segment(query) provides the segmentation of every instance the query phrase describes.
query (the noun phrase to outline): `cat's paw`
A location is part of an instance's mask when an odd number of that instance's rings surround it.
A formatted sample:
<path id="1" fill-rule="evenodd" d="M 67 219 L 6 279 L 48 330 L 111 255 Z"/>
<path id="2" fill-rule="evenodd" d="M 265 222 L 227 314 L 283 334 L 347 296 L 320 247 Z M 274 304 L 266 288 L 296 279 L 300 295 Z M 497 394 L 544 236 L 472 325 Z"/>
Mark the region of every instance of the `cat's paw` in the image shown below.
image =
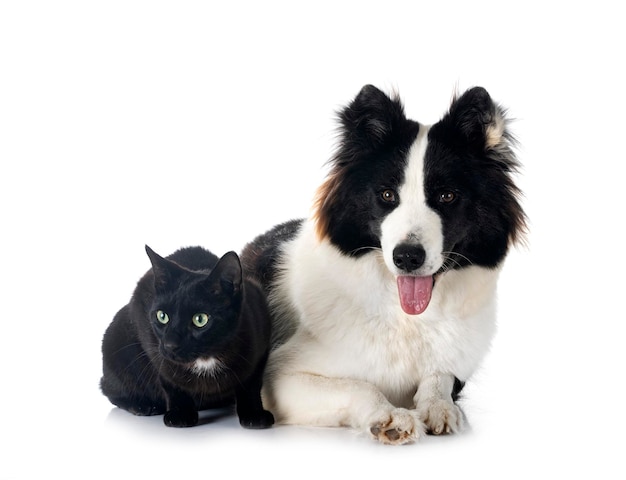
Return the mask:
<path id="1" fill-rule="evenodd" d="M 262 411 L 244 415 L 242 414 L 239 415 L 239 421 L 241 426 L 245 428 L 252 429 L 262 429 L 271 427 L 274 423 L 274 417 L 269 411 L 263 410 Z"/>
<path id="2" fill-rule="evenodd" d="M 135 405 L 128 408 L 128 411 L 134 415 L 141 416 L 149 416 L 160 415 L 165 413 L 165 408 L 161 406 L 157 405 L 145 404 Z"/>
<path id="3" fill-rule="evenodd" d="M 402 408 L 396 408 L 374 421 L 369 430 L 373 437 L 382 443 L 393 445 L 400 445 L 418 440 L 424 433 L 424 427 L 418 415 L 415 411 Z"/>
<path id="4" fill-rule="evenodd" d="M 421 419 L 428 428 L 428 432 L 437 435 L 456 433 L 462 431 L 465 425 L 464 416 L 460 408 L 450 400 L 438 399 L 418 409 Z"/>
<path id="5" fill-rule="evenodd" d="M 193 410 L 175 409 L 171 409 L 165 413 L 164 418 L 164 422 L 166 426 L 173 427 L 190 427 L 194 426 L 198 424 L 199 418 L 197 411 Z"/>
<path id="6" fill-rule="evenodd" d="M 161 415 L 166 412 L 166 406 L 164 402 L 160 402 L 156 400 L 145 397 L 137 398 L 131 398 L 124 396 L 110 396 L 109 400 L 119 408 L 123 409 L 136 416 L 146 416 Z"/>

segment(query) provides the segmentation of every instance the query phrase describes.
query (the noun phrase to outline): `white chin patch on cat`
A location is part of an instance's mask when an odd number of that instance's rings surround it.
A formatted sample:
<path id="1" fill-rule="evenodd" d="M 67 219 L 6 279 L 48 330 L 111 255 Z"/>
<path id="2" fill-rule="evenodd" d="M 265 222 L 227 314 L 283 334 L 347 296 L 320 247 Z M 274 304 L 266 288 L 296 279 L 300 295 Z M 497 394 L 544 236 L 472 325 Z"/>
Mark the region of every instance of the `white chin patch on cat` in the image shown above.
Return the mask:
<path id="1" fill-rule="evenodd" d="M 213 375 L 222 369 L 222 364 L 219 360 L 214 357 L 210 357 L 208 358 L 200 358 L 195 360 L 192 364 L 191 370 L 198 375 Z"/>

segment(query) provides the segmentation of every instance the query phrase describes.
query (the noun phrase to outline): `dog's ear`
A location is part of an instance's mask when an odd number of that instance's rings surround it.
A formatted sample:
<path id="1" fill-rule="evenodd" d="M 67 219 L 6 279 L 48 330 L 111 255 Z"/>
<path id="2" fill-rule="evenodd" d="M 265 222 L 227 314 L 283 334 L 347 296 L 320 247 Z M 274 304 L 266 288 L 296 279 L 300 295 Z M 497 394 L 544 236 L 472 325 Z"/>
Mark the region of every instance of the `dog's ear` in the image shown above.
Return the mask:
<path id="1" fill-rule="evenodd" d="M 483 149 L 489 149 L 494 148 L 502 142 L 505 134 L 505 125 L 506 121 L 503 109 L 494 103 L 486 90 L 481 87 L 475 87 L 468 90 L 459 97 L 454 99 L 450 108 L 448 116 L 465 141 L 471 145 Z"/>
<path id="2" fill-rule="evenodd" d="M 396 96 L 390 97 L 379 89 L 371 85 L 365 85 L 352 102 L 339 113 L 339 118 L 343 144 L 354 144 L 354 147 L 366 150 L 371 150 L 379 147 L 387 141 L 396 127 L 406 120 L 402 103 Z"/>

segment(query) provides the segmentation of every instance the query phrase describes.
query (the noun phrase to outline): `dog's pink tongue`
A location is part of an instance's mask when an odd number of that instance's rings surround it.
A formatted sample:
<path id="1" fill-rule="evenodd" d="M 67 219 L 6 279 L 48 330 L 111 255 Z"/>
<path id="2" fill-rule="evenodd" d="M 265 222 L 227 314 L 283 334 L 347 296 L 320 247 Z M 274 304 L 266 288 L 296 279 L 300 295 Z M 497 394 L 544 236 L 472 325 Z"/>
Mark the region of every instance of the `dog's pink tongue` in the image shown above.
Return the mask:
<path id="1" fill-rule="evenodd" d="M 431 299 L 433 283 L 433 276 L 422 277 L 410 276 L 398 276 L 397 283 L 401 306 L 404 312 L 408 314 L 415 315 L 420 314 L 425 311 Z"/>

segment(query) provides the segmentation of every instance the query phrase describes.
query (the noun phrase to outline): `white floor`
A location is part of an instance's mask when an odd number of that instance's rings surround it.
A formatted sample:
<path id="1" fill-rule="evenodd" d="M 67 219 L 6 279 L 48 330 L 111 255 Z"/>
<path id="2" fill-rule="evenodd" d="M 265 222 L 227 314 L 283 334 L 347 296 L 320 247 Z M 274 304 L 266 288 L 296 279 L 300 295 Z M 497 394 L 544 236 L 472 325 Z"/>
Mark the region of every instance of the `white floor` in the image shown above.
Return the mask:
<path id="1" fill-rule="evenodd" d="M 0 344 L 1 480 L 59 478 L 224 478 L 224 468 L 238 478 L 360 477 L 443 478 L 625 478 L 624 453 L 625 342 L 623 229 L 624 97 L 623 47 L 626 42 L 616 5 L 601 0 L 590 7 L 555 2 L 505 7 L 502 2 L 440 2 L 408 8 L 404 2 L 315 2 L 315 9 L 286 2 L 201 3 L 114 1 L 99 4 L 65 1 L 55 2 L 5 2 L 0 5 Z M 164 255 L 183 245 L 201 244 L 222 255 L 278 222 L 305 215 L 333 147 L 333 116 L 366 82 L 401 92 L 409 117 L 431 123 L 444 113 L 456 82 L 461 90 L 480 83 L 510 109 L 525 171 L 520 179 L 531 224 L 529 247 L 512 253 L 501 279 L 499 332 L 483 367 L 467 386 L 463 403 L 472 429 L 459 436 L 426 439 L 414 445 L 389 448 L 351 431 L 278 426 L 266 431 L 244 431 L 233 416 L 187 430 L 167 429 L 160 418 L 137 418 L 113 408 L 97 389 L 101 370 L 100 344 L 104 330 L 150 264 L 142 250 L 145 242 Z"/>

